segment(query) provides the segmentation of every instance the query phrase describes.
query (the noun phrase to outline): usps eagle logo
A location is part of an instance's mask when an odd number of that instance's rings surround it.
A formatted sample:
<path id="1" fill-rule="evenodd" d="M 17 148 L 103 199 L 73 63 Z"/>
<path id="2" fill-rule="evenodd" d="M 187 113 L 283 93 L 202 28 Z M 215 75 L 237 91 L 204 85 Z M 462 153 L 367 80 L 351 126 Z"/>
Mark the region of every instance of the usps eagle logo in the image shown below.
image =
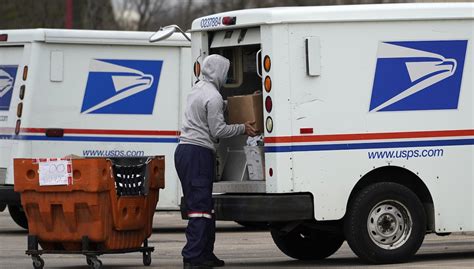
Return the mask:
<path id="1" fill-rule="evenodd" d="M 376 68 L 370 104 L 370 112 L 394 111 L 428 110 L 457 109 L 459 99 L 467 45 L 467 40 L 444 40 L 442 41 L 419 41 L 385 42 L 379 43 Z"/>
<path id="2" fill-rule="evenodd" d="M 0 65 L 0 111 L 7 111 L 9 110 L 12 97 L 13 90 L 18 66 L 8 66 L 4 65 L 4 66 Z"/>
<path id="3" fill-rule="evenodd" d="M 82 114 L 152 114 L 157 93 L 158 87 L 163 61 L 149 60 L 126 60 L 104 59 L 93 59 L 90 63 L 88 78 L 81 110 Z"/>

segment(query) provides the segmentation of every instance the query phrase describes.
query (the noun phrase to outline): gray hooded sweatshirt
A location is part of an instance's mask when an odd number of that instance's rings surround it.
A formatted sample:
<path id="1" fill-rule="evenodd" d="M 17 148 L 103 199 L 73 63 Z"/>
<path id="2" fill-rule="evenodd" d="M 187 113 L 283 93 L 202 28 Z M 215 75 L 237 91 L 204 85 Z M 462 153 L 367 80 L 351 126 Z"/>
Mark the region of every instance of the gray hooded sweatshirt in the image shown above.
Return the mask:
<path id="1" fill-rule="evenodd" d="M 245 133 L 245 125 L 241 124 L 227 125 L 224 120 L 224 102 L 218 90 L 224 85 L 230 64 L 229 60 L 219 55 L 214 55 L 209 56 L 204 59 L 202 69 L 202 80 L 194 85 L 187 98 L 187 103 L 180 138 L 180 144 L 191 144 L 208 148 L 215 151 L 214 145 L 217 141 L 217 139 L 230 137 Z"/>

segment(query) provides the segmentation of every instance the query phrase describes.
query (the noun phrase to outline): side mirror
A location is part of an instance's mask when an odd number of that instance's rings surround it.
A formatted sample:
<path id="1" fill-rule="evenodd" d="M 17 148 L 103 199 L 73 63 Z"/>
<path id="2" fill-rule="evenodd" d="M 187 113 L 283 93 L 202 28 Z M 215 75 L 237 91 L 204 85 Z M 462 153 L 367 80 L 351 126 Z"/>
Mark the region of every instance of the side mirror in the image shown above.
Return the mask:
<path id="1" fill-rule="evenodd" d="M 191 40 L 189 37 L 179 26 L 175 25 L 168 25 L 170 26 L 161 27 L 157 32 L 152 35 L 149 39 L 150 42 L 156 42 L 164 40 L 168 38 L 174 33 L 177 31 L 183 34 L 188 41 L 192 41 Z"/>

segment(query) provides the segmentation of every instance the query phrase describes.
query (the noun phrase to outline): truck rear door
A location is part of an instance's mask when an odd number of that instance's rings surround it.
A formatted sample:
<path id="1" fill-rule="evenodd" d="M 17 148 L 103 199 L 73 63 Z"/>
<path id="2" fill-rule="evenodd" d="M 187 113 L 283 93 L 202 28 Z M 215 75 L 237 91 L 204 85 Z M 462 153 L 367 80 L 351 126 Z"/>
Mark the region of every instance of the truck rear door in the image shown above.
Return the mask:
<path id="1" fill-rule="evenodd" d="M 0 46 L 0 153 L 0 185 L 7 183 L 13 184 L 12 177 L 14 171 L 8 171 L 8 169 L 12 164 L 12 147 L 14 143 L 15 134 L 15 130 L 17 123 L 20 119 L 17 115 L 18 106 L 21 101 L 19 91 L 22 81 L 21 77 L 23 72 L 20 67 L 24 47 L 20 45 L 18 46 Z"/>

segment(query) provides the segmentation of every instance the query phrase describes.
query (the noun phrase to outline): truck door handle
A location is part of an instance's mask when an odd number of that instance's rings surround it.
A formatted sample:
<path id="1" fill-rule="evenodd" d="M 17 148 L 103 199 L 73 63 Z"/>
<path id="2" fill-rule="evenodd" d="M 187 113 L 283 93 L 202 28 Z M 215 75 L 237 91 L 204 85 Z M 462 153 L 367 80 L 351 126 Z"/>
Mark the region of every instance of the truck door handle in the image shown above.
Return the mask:
<path id="1" fill-rule="evenodd" d="M 259 63 L 261 61 L 259 61 L 261 56 L 261 52 L 262 50 L 261 48 L 258 52 L 257 50 L 256 57 L 256 65 L 257 75 L 261 78 L 262 78 L 262 74 L 260 73 L 259 72 L 259 68 L 261 67 Z"/>

